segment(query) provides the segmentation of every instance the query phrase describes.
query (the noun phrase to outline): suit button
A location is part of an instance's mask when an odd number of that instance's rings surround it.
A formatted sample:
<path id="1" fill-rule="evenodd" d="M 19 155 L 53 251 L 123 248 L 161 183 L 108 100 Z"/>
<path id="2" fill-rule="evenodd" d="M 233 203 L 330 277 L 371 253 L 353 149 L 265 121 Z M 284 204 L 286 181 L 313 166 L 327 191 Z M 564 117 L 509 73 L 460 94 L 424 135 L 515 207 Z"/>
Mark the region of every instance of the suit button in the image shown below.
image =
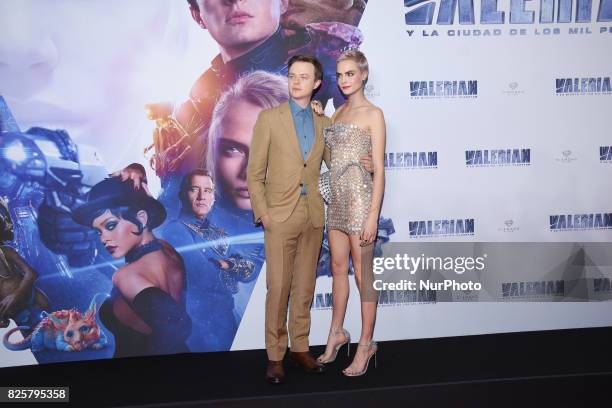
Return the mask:
<path id="1" fill-rule="evenodd" d="M 300 183 L 300 187 L 303 187 L 303 183 Z"/>
<path id="2" fill-rule="evenodd" d="M 307 167 L 307 165 L 308 164 L 304 163 L 304 167 Z"/>

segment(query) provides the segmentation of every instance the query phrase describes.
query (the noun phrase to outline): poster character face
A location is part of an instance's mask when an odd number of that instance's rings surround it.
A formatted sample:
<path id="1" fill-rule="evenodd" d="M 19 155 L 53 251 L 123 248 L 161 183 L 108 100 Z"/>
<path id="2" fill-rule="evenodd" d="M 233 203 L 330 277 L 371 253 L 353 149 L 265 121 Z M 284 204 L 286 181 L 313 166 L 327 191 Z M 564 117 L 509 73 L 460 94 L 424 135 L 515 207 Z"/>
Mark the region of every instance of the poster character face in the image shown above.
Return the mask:
<path id="1" fill-rule="evenodd" d="M 211 177 L 202 175 L 193 175 L 191 178 L 191 184 L 187 192 L 187 196 L 190 203 L 192 212 L 198 218 L 203 220 L 210 211 L 214 203 L 214 186 Z"/>
<path id="2" fill-rule="evenodd" d="M 287 0 L 197 0 L 197 8 L 191 7 L 192 17 L 201 27 L 208 30 L 216 42 L 224 49 L 238 52 L 246 50 L 263 41 L 273 34 L 279 26 L 281 16 L 287 9 Z"/>
<path id="3" fill-rule="evenodd" d="M 123 257 L 132 249 L 140 244 L 143 236 L 139 234 L 138 227 L 133 223 L 114 214 L 109 210 L 106 211 L 94 219 L 91 226 L 98 232 L 102 243 L 114 259 L 119 259 Z M 147 212 L 140 210 L 137 215 L 139 221 L 146 225 Z"/>
<path id="4" fill-rule="evenodd" d="M 251 210 L 250 197 L 247 186 L 246 173 L 250 148 L 252 139 L 253 129 L 259 114 L 264 109 L 274 108 L 288 99 L 286 77 L 258 70 L 241 77 L 221 95 L 213 113 L 208 138 L 208 143 L 206 161 L 206 167 L 218 185 L 223 205 L 227 204 L 241 210 Z"/>
<path id="5" fill-rule="evenodd" d="M 223 131 L 222 136 L 218 139 L 217 150 L 217 177 L 222 187 L 224 192 L 239 209 L 247 210 L 251 209 L 250 197 L 247 186 L 246 175 L 250 145 L 251 145 L 253 127 L 262 108 L 245 100 L 239 100 L 233 104 L 230 110 L 225 117 L 222 126 Z"/>

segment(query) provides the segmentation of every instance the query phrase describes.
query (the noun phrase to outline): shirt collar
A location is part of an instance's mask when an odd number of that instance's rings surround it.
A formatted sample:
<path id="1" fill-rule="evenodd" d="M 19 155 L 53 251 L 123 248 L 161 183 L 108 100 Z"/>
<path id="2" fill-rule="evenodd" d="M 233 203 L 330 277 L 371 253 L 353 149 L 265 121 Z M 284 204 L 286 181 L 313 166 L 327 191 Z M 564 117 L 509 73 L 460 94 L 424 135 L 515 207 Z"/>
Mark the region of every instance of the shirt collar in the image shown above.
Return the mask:
<path id="1" fill-rule="evenodd" d="M 303 108 L 299 105 L 291 98 L 290 97 L 289 102 L 289 103 L 291 111 L 294 116 L 301 114 L 305 114 L 309 116 L 313 115 L 312 114 L 312 110 L 310 104 L 307 105 L 306 108 Z"/>

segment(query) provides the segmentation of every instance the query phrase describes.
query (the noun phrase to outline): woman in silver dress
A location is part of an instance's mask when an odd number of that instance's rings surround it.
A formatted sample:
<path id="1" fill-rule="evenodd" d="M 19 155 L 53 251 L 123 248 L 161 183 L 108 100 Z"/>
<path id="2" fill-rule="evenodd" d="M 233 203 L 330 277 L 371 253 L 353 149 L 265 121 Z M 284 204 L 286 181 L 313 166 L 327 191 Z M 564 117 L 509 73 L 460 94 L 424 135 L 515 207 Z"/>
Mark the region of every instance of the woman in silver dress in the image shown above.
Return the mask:
<path id="1" fill-rule="evenodd" d="M 350 335 L 343 327 L 349 293 L 348 269 L 350 255 L 355 275 L 356 282 L 360 292 L 361 304 L 362 329 L 356 353 L 352 362 L 343 372 L 346 376 L 359 376 L 366 372 L 370 359 L 376 354 L 377 344 L 372 341 L 377 307 L 377 295 L 372 286 L 373 244 L 376 238 L 378 222 L 384 190 L 384 156 L 386 132 L 383 112 L 364 97 L 364 88 L 369 74 L 367 58 L 360 51 L 350 50 L 343 53 L 337 61 L 337 82 L 347 100 L 332 116 L 332 125 L 324 130 L 325 142 L 331 153 L 330 184 L 331 192 L 327 215 L 327 228 L 332 260 L 333 288 L 333 309 L 331 325 L 325 353 L 318 358 L 319 362 L 326 363 L 334 361 L 340 347 L 350 343 Z M 359 162 L 360 157 L 371 153 L 373 174 L 368 173 Z"/>

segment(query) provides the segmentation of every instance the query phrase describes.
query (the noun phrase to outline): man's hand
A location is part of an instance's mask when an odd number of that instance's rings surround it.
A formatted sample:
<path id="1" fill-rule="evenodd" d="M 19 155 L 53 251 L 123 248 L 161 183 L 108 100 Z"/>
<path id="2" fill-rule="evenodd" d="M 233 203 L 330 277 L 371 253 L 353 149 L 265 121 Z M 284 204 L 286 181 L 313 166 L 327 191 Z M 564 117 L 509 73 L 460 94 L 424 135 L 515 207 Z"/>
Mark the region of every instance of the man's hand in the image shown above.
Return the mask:
<path id="1" fill-rule="evenodd" d="M 365 169 L 368 173 L 373 173 L 374 171 L 372 163 L 372 157 L 370 153 L 369 155 L 365 155 L 360 157 L 359 162 Z"/>
<path id="2" fill-rule="evenodd" d="M 269 215 L 267 214 L 266 214 L 262 216 L 260 220 L 264 227 L 264 229 L 268 229 L 271 220 Z"/>

